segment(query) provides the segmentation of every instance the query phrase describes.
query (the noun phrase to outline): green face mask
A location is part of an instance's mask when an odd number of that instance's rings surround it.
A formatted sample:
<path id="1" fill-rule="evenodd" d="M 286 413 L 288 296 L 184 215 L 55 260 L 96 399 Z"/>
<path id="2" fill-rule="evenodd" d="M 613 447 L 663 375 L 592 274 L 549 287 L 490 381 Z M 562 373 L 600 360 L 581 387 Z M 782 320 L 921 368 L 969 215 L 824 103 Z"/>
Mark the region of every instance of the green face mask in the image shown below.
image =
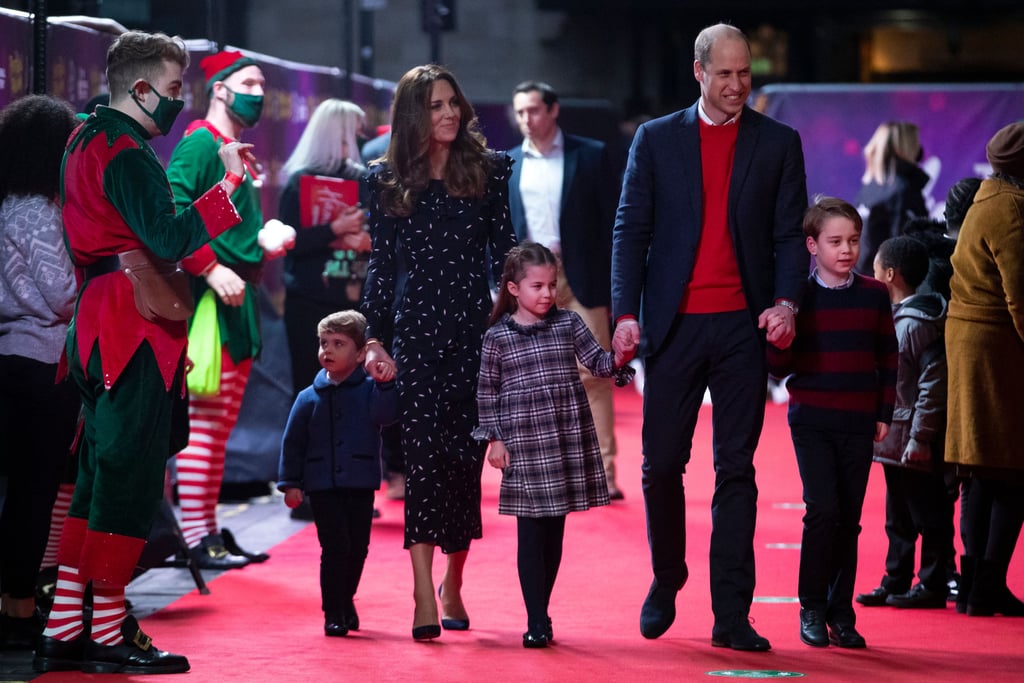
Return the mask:
<path id="1" fill-rule="evenodd" d="M 158 97 L 158 103 L 156 108 L 151 112 L 144 108 L 135 93 L 134 89 L 129 91 L 132 98 L 139 107 L 154 123 L 162 135 L 167 135 L 170 131 L 178 115 L 182 110 L 186 102 L 181 99 L 175 99 L 163 96 L 150 84 L 150 88 Z"/>
<path id="2" fill-rule="evenodd" d="M 231 111 L 245 127 L 252 127 L 258 122 L 262 112 L 264 97 L 261 95 L 254 95 L 236 92 L 226 88 L 230 92 L 234 95 L 233 102 L 228 106 Z"/>

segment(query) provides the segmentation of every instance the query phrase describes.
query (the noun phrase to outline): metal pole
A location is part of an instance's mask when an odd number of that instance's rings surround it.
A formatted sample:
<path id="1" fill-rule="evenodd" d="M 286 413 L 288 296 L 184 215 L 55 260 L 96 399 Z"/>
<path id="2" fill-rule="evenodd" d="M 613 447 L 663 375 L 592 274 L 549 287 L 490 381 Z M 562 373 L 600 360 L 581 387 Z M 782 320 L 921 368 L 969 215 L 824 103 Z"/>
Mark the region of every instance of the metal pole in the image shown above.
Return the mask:
<path id="1" fill-rule="evenodd" d="M 47 9 L 45 0 L 33 0 L 33 55 L 32 94 L 46 94 L 48 77 L 47 50 Z"/>
<path id="2" fill-rule="evenodd" d="M 362 7 L 359 11 L 360 26 L 359 69 L 359 73 L 365 76 L 373 76 L 374 72 L 375 60 L 374 11 Z"/>
<path id="3" fill-rule="evenodd" d="M 428 12 L 427 21 L 429 29 L 430 41 L 430 62 L 434 64 L 439 64 L 441 60 L 441 26 L 442 20 L 440 12 L 440 4 L 439 0 L 426 0 L 428 8 Z"/>

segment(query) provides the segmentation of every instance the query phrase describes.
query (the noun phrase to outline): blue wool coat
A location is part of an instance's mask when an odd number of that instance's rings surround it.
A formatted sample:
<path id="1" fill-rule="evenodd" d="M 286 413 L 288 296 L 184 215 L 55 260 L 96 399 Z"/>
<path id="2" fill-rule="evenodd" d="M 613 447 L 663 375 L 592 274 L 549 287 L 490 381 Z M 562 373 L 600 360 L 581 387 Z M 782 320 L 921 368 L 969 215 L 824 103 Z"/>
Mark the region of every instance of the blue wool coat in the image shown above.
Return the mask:
<path id="1" fill-rule="evenodd" d="M 379 489 L 382 478 L 380 427 L 395 422 L 398 417 L 398 397 L 394 382 L 376 384 L 360 366 L 341 383 L 334 386 L 328 379 L 326 370 L 321 369 L 311 386 L 300 392 L 291 410 L 282 441 L 277 488 L 282 491 L 298 487 L 306 493 L 340 488 Z"/>

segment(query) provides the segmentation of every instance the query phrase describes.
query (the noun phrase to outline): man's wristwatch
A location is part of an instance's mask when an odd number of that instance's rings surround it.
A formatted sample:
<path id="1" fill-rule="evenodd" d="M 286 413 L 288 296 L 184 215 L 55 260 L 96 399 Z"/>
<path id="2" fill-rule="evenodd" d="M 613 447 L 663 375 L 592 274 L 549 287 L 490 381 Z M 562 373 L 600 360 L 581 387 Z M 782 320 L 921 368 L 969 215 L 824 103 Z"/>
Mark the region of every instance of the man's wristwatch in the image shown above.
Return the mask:
<path id="1" fill-rule="evenodd" d="M 790 300 L 786 299 L 777 299 L 774 304 L 785 307 L 791 310 L 794 315 L 798 314 L 799 308 L 796 303 Z"/>

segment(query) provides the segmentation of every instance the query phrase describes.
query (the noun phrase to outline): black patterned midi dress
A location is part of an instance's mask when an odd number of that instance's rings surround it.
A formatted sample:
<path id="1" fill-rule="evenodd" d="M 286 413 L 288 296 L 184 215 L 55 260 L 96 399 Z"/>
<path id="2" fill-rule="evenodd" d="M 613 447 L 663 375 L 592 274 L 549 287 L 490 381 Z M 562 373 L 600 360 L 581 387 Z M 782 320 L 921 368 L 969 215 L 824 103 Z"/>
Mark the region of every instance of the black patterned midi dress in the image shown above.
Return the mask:
<path id="1" fill-rule="evenodd" d="M 390 170 L 382 163 L 369 178 L 372 249 L 362 309 L 368 320 L 368 336 L 389 337 L 393 329 L 392 355 L 397 364 L 401 432 L 406 478 L 404 547 L 425 543 L 439 546 L 445 554 L 468 550 L 471 540 L 482 536 L 480 483 L 485 447 L 470 434 L 477 423 L 476 389 L 482 339 L 492 305 L 491 282 L 499 282 L 505 256 L 516 243 L 508 208 L 508 183 L 512 160 L 505 154 L 491 154 L 488 159 L 491 170 L 484 196 L 478 199 L 449 196 L 442 181 L 433 181 L 417 198 L 413 214 L 405 218 L 384 215 L 380 203 L 379 177 Z"/>
<path id="2" fill-rule="evenodd" d="M 609 504 L 608 489 L 593 419 L 576 363 L 577 359 L 597 377 L 613 376 L 613 353 L 603 350 L 577 312 L 553 308 L 544 319 L 531 326 L 521 326 L 507 314 L 485 333 L 478 391 L 480 424 L 473 434 L 480 439 L 503 441 L 509 453 L 509 463 L 502 473 L 498 513 L 526 517 L 554 517 Z"/>

